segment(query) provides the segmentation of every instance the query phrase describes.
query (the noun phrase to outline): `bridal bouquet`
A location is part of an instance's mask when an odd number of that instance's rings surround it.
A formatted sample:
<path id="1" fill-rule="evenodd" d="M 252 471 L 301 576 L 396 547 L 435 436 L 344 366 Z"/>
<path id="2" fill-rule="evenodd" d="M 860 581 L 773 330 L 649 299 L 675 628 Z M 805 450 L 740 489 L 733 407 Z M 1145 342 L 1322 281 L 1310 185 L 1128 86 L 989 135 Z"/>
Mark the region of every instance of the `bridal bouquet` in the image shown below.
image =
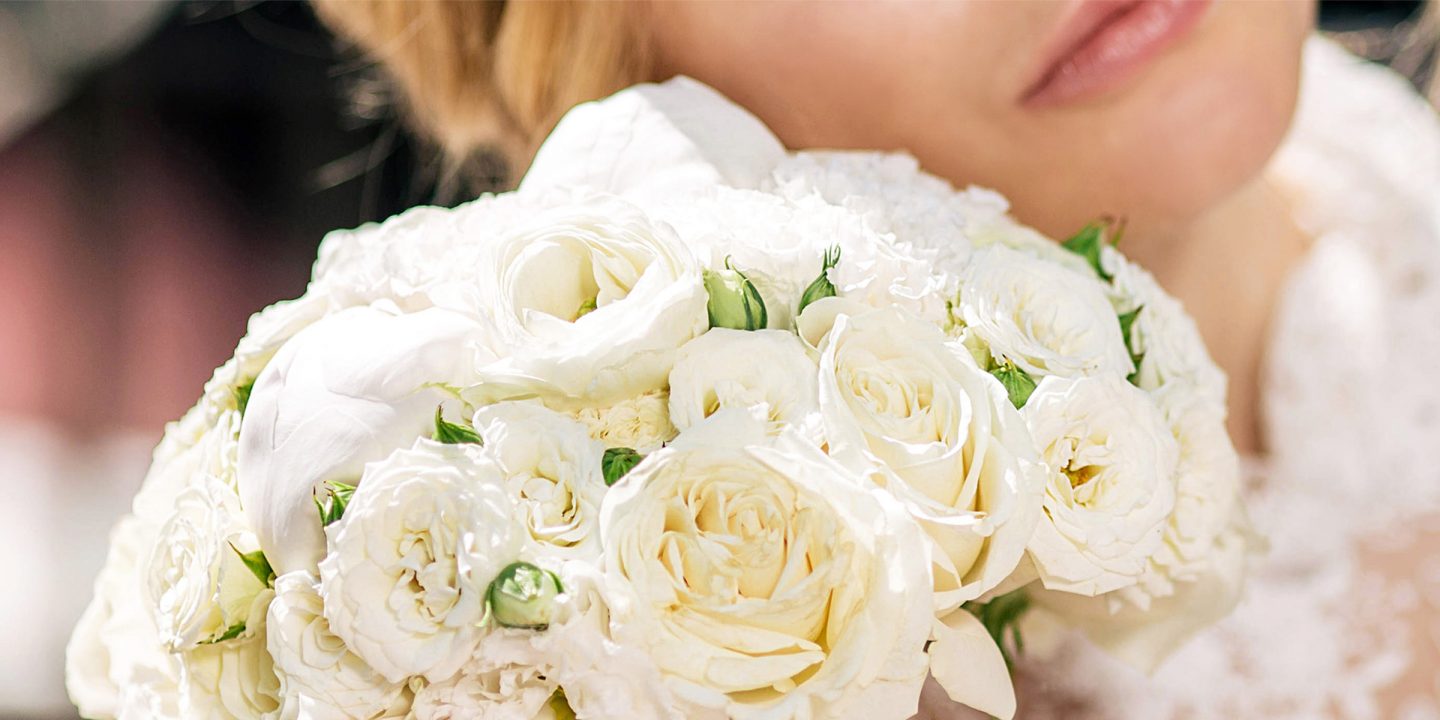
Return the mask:
<path id="1" fill-rule="evenodd" d="M 1180 307 L 1113 247 L 1118 228 L 1099 222 L 1059 245 L 1012 221 L 992 192 L 953 190 L 900 155 L 779 153 L 746 188 L 656 163 L 627 164 L 632 182 L 533 183 L 453 209 L 422 208 L 325 239 L 308 292 L 261 312 L 193 410 L 169 428 L 131 513 L 116 526 L 107 563 L 69 650 L 69 689 L 84 715 L 97 718 L 909 718 L 928 676 L 954 700 L 1007 719 L 1016 709 L 1008 668 L 1025 618 L 1044 616 L 1078 629 L 1119 656 L 1148 666 L 1230 607 L 1238 590 L 1245 555 L 1234 452 L 1224 434 L 1224 382 Z M 563 138 L 597 134 L 595 114 L 635 99 L 634 90 L 562 124 Z M 543 150 L 532 177 L 578 164 Z M 710 92 L 685 83 L 648 91 L 691 93 L 713 104 Z"/>

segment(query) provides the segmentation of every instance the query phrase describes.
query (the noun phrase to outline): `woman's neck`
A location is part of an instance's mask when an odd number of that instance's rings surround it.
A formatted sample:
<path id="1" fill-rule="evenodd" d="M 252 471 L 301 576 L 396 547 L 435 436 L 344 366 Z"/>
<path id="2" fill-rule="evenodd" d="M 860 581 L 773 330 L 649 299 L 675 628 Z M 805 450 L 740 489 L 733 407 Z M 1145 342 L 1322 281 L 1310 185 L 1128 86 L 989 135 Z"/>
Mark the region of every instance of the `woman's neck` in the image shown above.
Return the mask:
<path id="1" fill-rule="evenodd" d="M 1125 237 L 1122 251 L 1153 273 L 1163 288 L 1179 299 L 1193 317 L 1215 361 L 1229 377 L 1229 430 L 1238 450 L 1248 455 L 1265 451 L 1260 414 L 1260 383 L 1272 317 L 1287 275 L 1303 254 L 1310 241 L 1294 223 L 1285 198 L 1266 178 L 1253 182 L 1189 226 L 1171 232 Z"/>

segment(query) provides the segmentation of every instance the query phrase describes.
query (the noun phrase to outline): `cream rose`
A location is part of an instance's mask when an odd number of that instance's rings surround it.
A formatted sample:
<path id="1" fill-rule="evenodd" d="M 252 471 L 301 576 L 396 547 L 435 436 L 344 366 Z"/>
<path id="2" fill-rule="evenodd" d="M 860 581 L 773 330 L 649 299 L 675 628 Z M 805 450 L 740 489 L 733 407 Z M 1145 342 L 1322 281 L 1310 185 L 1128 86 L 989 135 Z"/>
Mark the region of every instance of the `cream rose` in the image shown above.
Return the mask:
<path id="1" fill-rule="evenodd" d="M 1122 337 L 1116 313 L 1099 280 L 1001 245 L 995 244 L 976 251 L 961 274 L 959 302 L 966 333 L 984 342 L 996 358 L 1007 360 L 1034 376 L 1054 375 L 1064 377 L 1109 373 L 1125 376 L 1134 369 Z"/>
<path id="2" fill-rule="evenodd" d="M 406 450 L 398 450 L 382 461 L 369 464 L 341 519 L 326 528 L 329 553 L 320 564 L 321 591 L 330 628 L 357 655 L 389 681 L 397 682 L 415 674 L 442 681 L 465 664 L 482 634 L 481 621 L 485 615 L 485 590 L 501 568 L 518 557 L 523 538 L 499 468 L 473 445 L 445 445 L 422 439 Z"/>
<path id="3" fill-rule="evenodd" d="M 1135 584 L 1163 545 L 1166 525 L 1175 506 L 1177 446 L 1163 415 L 1145 393 L 1114 374 L 1075 379 L 1045 377 L 1022 410 L 1049 474 L 1044 500 L 1044 516 L 1030 542 L 1029 550 L 1045 588 L 1085 595 L 1097 595 Z"/>
<path id="4" fill-rule="evenodd" d="M 662 390 L 649 392 L 606 406 L 580 409 L 570 412 L 571 416 L 586 427 L 590 435 L 608 448 L 629 448 L 642 453 L 650 453 L 675 437 L 678 432 L 672 423 L 668 408 L 668 392 Z"/>
<path id="5" fill-rule="evenodd" d="M 598 559 L 600 552 L 598 513 L 606 489 L 601 462 L 606 447 L 590 437 L 583 424 L 532 402 L 507 402 L 481 408 L 474 416 L 474 425 L 485 441 L 485 454 L 496 462 L 525 531 L 527 554 L 533 557 L 551 556 L 590 560 Z"/>
<path id="6" fill-rule="evenodd" d="M 820 345 L 819 398 L 831 454 L 854 464 L 884 468 L 875 478 L 906 507 L 927 533 L 933 545 L 932 561 L 937 605 L 943 613 L 995 587 L 1016 568 L 1039 519 L 1045 476 L 1024 421 L 997 380 L 979 368 L 965 350 L 951 345 L 935 326 L 895 308 L 839 316 Z"/>
<path id="7" fill-rule="evenodd" d="M 254 537 L 245 529 L 239 502 L 233 490 L 214 477 L 202 476 L 177 496 L 173 514 L 161 529 L 147 569 L 147 582 L 161 643 L 172 652 L 187 650 L 220 637 L 245 622 L 252 601 L 266 583 L 246 566 L 238 552 L 255 550 Z"/>
<path id="8" fill-rule="evenodd" d="M 371 718 L 394 703 L 401 694 L 402 684 L 387 681 L 347 648 L 341 639 L 332 633 L 323 614 L 324 606 L 317 579 L 307 572 L 295 572 L 278 577 L 274 583 L 275 597 L 269 608 L 266 643 L 280 684 L 277 694 L 280 699 L 278 720 L 343 720 L 350 718 Z"/>
<path id="9" fill-rule="evenodd" d="M 914 713 L 927 662 L 924 649 L 933 615 L 923 535 L 898 504 L 800 439 L 783 436 L 778 447 L 766 447 L 764 422 L 741 411 L 724 411 L 640 464 L 607 494 L 601 518 L 609 580 L 633 589 L 635 604 L 622 620 L 626 641 L 650 654 L 690 717 L 838 717 L 907 718 Z"/>
<path id="10" fill-rule="evenodd" d="M 802 428 L 813 423 L 819 417 L 815 361 L 809 357 L 803 343 L 792 333 L 775 330 L 749 332 L 717 328 L 683 346 L 670 377 L 670 419 L 680 431 L 697 424 L 718 410 L 764 405 L 774 432 L 787 425 Z"/>
<path id="11" fill-rule="evenodd" d="M 239 489 L 246 515 L 272 565 L 279 575 L 298 570 L 313 571 L 325 551 L 325 540 L 313 499 L 316 490 L 328 479 L 354 483 L 366 464 L 431 433 L 436 406 L 451 396 L 440 387 L 468 385 L 477 352 L 485 358 L 487 330 L 473 318 L 438 308 L 398 315 L 393 307 L 357 307 L 331 315 L 302 331 L 284 346 L 255 381 L 240 430 Z"/>
<path id="12" fill-rule="evenodd" d="M 1195 324 L 1178 301 L 1165 293 L 1147 271 L 1126 259 L 1111 248 L 1106 248 L 1105 259 L 1107 266 L 1114 275 L 1113 286 L 1129 308 L 1140 308 L 1131 331 L 1132 350 L 1143 356 L 1136 373 L 1136 384 L 1149 391 L 1174 390 L 1183 396 L 1212 405 L 1214 412 L 1224 412 L 1227 389 L 1227 379 L 1212 360 Z"/>
<path id="13" fill-rule="evenodd" d="M 492 242 L 480 260 L 476 279 L 485 293 L 484 306 L 492 311 L 505 349 L 502 359 L 482 369 L 482 381 L 467 395 L 479 406 L 503 399 L 542 396 L 551 404 L 589 407 L 610 404 L 647 391 L 662 388 L 679 347 L 709 327 L 700 264 L 667 226 L 653 223 L 635 207 L 608 196 L 593 196 L 539 215 L 532 222 Z"/>

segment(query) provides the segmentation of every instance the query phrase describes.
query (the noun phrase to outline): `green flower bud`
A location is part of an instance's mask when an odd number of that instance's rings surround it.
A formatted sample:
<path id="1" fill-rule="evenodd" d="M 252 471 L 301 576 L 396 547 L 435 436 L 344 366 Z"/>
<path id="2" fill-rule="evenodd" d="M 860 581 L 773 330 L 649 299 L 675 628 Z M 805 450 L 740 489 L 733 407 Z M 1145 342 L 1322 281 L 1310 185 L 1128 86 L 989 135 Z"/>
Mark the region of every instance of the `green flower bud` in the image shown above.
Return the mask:
<path id="1" fill-rule="evenodd" d="M 558 577 L 553 573 L 526 562 L 515 562 L 503 569 L 490 585 L 487 594 L 487 601 L 490 615 L 503 627 L 542 630 L 548 627 L 554 610 L 556 597 L 563 592 L 563 587 Z"/>
<path id="2" fill-rule="evenodd" d="M 824 298 L 837 296 L 837 290 L 828 277 L 828 271 L 836 266 L 840 259 L 841 250 L 839 246 L 834 246 L 825 252 L 822 261 L 822 267 L 818 276 L 805 290 L 802 295 L 796 312 L 797 316 L 810 304 Z"/>
<path id="3" fill-rule="evenodd" d="M 745 274 L 734 267 L 727 257 L 725 270 L 715 271 L 707 269 L 704 273 L 704 282 L 709 298 L 707 306 L 711 328 L 721 327 L 739 330 L 756 330 L 765 328 L 768 320 L 765 304 L 759 292 Z"/>

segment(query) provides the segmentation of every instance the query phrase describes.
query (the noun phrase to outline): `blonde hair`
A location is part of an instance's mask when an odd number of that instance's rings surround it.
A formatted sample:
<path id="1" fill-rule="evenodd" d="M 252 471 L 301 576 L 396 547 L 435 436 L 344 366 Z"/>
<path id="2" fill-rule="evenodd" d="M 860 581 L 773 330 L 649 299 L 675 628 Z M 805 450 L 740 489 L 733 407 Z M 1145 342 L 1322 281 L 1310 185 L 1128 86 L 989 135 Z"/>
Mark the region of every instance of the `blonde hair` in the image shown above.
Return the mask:
<path id="1" fill-rule="evenodd" d="M 511 169 L 511 179 L 527 167 L 537 147 L 565 111 L 576 104 L 603 97 L 645 78 L 650 69 L 648 45 L 634 16 L 643 9 L 641 3 L 503 0 L 488 2 L 457 0 L 314 0 L 320 16 L 379 65 L 401 91 L 407 118 L 458 164 L 480 150 L 499 151 Z"/>

